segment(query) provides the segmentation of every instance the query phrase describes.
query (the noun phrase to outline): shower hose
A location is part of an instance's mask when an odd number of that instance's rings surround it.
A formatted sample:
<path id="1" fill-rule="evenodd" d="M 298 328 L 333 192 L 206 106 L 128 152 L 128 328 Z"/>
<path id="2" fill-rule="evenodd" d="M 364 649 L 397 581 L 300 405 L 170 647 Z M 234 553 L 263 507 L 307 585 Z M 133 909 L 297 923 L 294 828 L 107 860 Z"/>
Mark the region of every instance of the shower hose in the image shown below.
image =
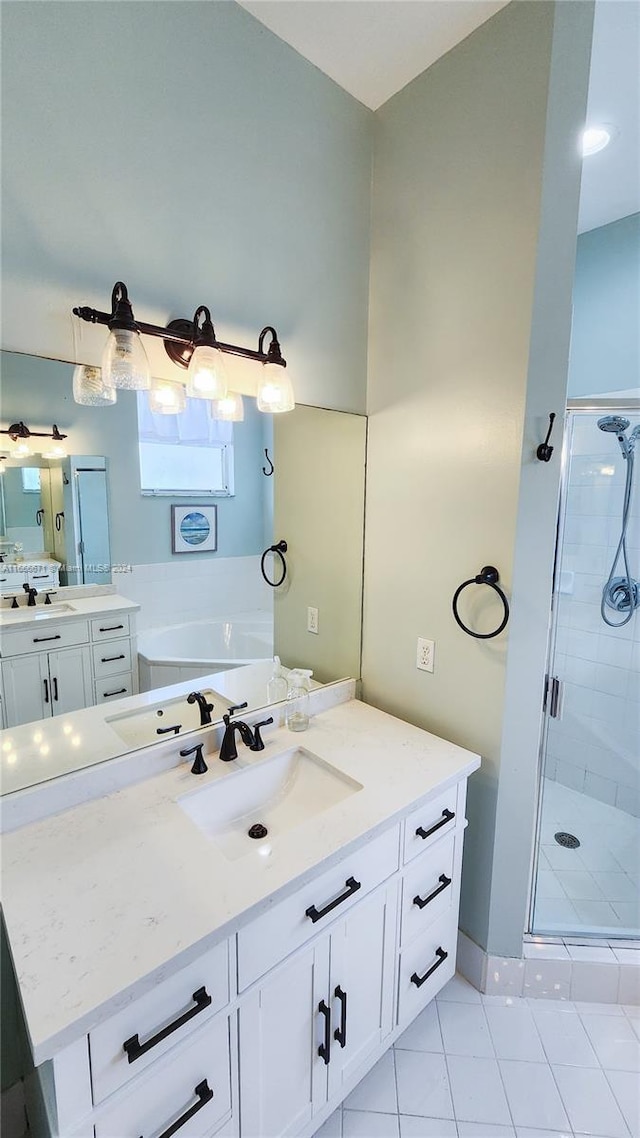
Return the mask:
<path id="1" fill-rule="evenodd" d="M 633 479 L 634 459 L 633 450 L 630 449 L 626 459 L 626 475 L 623 501 L 621 534 L 608 578 L 603 588 L 600 611 L 603 620 L 609 627 L 616 628 L 625 626 L 631 619 L 636 609 L 640 604 L 640 597 L 638 593 L 638 584 L 631 576 L 629 567 L 626 537 L 630 512 Z M 618 612 L 624 612 L 628 606 L 628 611 L 622 620 L 617 621 L 609 619 L 605 609 L 608 606 Z M 624 567 L 624 576 L 614 576 L 621 553 Z"/>

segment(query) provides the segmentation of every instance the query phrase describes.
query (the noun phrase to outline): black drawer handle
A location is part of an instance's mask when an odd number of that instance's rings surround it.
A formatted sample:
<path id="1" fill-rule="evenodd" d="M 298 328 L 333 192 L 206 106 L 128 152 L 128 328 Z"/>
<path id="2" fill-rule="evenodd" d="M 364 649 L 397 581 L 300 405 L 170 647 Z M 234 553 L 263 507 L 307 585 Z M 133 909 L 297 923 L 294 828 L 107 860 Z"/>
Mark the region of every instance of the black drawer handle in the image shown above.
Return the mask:
<path id="1" fill-rule="evenodd" d="M 115 656 L 104 658 L 100 658 L 102 663 L 108 662 L 112 662 L 120 660 L 125 659 L 125 654 L 120 654 Z"/>
<path id="2" fill-rule="evenodd" d="M 55 635 L 44 637 L 33 638 L 33 643 L 38 643 L 58 640 L 61 638 L 61 634 L 55 634 Z"/>
<path id="3" fill-rule="evenodd" d="M 430 894 L 426 897 L 422 898 L 417 894 L 412 903 L 422 909 L 432 901 L 449 886 L 451 885 L 452 879 L 447 877 L 445 874 L 441 874 L 438 880 L 441 884 Z"/>
<path id="4" fill-rule="evenodd" d="M 438 958 L 435 964 L 433 964 L 421 978 L 416 972 L 413 973 L 410 979 L 418 988 L 433 974 L 448 957 L 448 953 L 439 946 L 436 950 L 435 954 Z"/>
<path id="5" fill-rule="evenodd" d="M 190 1108 L 169 1127 L 163 1131 L 159 1138 L 171 1138 L 181 1128 L 214 1097 L 214 1092 L 209 1088 L 206 1078 L 195 1087 L 194 1092 L 199 1101 Z"/>
<path id="6" fill-rule="evenodd" d="M 128 1057 L 128 1063 L 132 1063 L 209 1006 L 212 1001 L 204 986 L 193 993 L 192 998 L 196 1005 L 186 1012 L 144 1043 L 140 1044 L 138 1033 L 124 1042 L 123 1047 Z"/>
<path id="7" fill-rule="evenodd" d="M 417 837 L 418 836 L 425 839 L 455 818 L 455 813 L 446 808 L 442 813 L 441 819 L 434 825 L 430 829 L 425 831 L 422 827 L 418 827 L 415 832 Z"/>
<path id="8" fill-rule="evenodd" d="M 318 1007 L 318 1012 L 324 1016 L 324 1042 L 318 1046 L 318 1054 L 323 1060 L 326 1066 L 330 1061 L 331 1033 L 331 1012 L 329 1007 L 324 1000 L 321 1000 Z"/>
<path id="9" fill-rule="evenodd" d="M 112 631 L 120 630 L 124 629 L 124 625 L 120 624 L 116 626 L 111 626 L 103 627 L 99 628 L 99 632 L 102 633 Z"/>
<path id="10" fill-rule="evenodd" d="M 33 575 L 32 579 L 35 580 L 49 579 L 51 575 L 51 574 L 46 573 L 48 574 L 34 575 Z"/>
<path id="11" fill-rule="evenodd" d="M 107 698 L 115 696 L 115 695 L 124 694 L 127 692 L 127 688 L 123 686 L 123 688 L 108 692 L 103 692 L 103 698 Z"/>
<path id="12" fill-rule="evenodd" d="M 341 1020 L 340 1027 L 334 1031 L 334 1039 L 339 1043 L 340 1047 L 344 1049 L 346 1045 L 347 997 L 346 993 L 339 984 L 335 989 L 334 994 L 335 998 L 341 1001 Z"/>
<path id="13" fill-rule="evenodd" d="M 331 902 L 323 909 L 319 910 L 313 905 L 306 909 L 305 914 L 314 923 L 323 917 L 358 891 L 361 887 L 361 883 L 355 880 L 352 875 L 345 880 L 346 891 Z"/>

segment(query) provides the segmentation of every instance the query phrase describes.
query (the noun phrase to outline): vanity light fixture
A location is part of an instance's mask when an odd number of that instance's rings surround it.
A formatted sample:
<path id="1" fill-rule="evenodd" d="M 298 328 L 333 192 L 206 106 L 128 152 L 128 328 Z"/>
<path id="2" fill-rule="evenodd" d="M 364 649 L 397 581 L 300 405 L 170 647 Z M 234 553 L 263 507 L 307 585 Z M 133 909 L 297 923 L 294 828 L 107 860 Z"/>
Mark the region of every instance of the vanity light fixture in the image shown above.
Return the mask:
<path id="1" fill-rule="evenodd" d="M 116 388 L 104 380 L 101 367 L 89 365 L 77 365 L 74 370 L 73 381 L 73 394 L 75 402 L 81 405 L 92 406 L 108 406 L 116 403 L 117 395 Z"/>
<path id="2" fill-rule="evenodd" d="M 225 397 L 211 401 L 211 416 L 215 420 L 239 422 L 244 420 L 244 405 L 242 395 L 238 393 L 229 391 Z"/>
<path id="3" fill-rule="evenodd" d="M 109 387 L 117 387 L 130 390 L 148 390 L 151 385 L 149 364 L 129 300 L 126 286 L 121 282 L 117 282 L 112 291 L 112 309 L 108 324 L 110 332 L 102 357 L 102 372 L 103 382 Z"/>
<path id="4" fill-rule="evenodd" d="M 292 410 L 295 405 L 292 384 L 285 373 L 286 361 L 282 356 L 276 332 L 272 326 L 267 326 L 260 332 L 257 350 L 222 342 L 216 338 L 209 309 L 205 306 L 197 308 L 193 320 L 177 319 L 170 321 L 166 327 L 135 321 L 125 284 L 118 281 L 112 291 L 112 313 L 102 312 L 85 306 L 75 307 L 72 312 L 82 320 L 108 326 L 111 332 L 103 360 L 103 381 L 108 386 L 153 389 L 157 383 L 149 379 L 148 363 L 143 349 L 146 372 L 142 367 L 138 376 L 133 356 L 142 345 L 140 336 L 148 335 L 163 339 L 166 351 L 172 362 L 187 370 L 187 396 L 218 401 L 227 395 L 227 384 L 223 356 L 229 354 L 253 360 L 263 365 L 257 396 L 258 410 L 275 413 Z M 117 357 L 121 348 L 125 357 L 131 347 L 130 383 L 118 378 L 118 367 L 130 366 L 126 359 L 120 362 Z M 271 338 L 267 351 L 264 343 L 268 334 Z M 115 336 L 115 348 L 110 339 Z M 118 331 L 123 334 L 118 341 Z"/>
<path id="5" fill-rule="evenodd" d="M 53 424 L 52 432 L 31 431 L 22 420 L 12 424 L 7 429 L 0 429 L 0 433 L 9 435 L 14 445 L 11 455 L 12 458 L 22 458 L 31 456 L 33 451 L 29 442 L 30 438 L 45 438 L 53 440 L 53 446 L 48 447 L 47 452 L 43 451 L 43 457 L 66 457 L 66 452 L 60 444 L 68 437 L 60 432 L 56 424 Z"/>

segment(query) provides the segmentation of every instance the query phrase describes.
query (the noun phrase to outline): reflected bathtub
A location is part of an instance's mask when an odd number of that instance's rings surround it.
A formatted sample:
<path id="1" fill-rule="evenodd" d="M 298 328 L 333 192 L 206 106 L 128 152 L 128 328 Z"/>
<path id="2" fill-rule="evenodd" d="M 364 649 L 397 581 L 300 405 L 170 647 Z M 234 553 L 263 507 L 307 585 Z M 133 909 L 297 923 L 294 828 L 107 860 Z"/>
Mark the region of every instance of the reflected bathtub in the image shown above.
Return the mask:
<path id="1" fill-rule="evenodd" d="M 268 613 L 187 623 L 140 632 L 138 636 L 138 653 L 140 690 L 145 691 L 239 667 L 273 657 L 273 619 Z"/>

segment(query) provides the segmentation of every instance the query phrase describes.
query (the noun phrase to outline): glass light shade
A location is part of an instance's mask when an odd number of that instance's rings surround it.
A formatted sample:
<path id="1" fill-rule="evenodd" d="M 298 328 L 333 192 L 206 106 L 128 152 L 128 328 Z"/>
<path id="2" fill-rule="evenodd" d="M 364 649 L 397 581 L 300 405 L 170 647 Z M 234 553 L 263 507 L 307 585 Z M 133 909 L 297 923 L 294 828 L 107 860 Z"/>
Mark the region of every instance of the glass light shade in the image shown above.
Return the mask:
<path id="1" fill-rule="evenodd" d="M 244 406 L 241 394 L 234 392 L 229 392 L 225 397 L 212 401 L 211 406 L 211 414 L 213 419 L 225 421 L 244 421 Z"/>
<path id="2" fill-rule="evenodd" d="M 154 378 L 148 396 L 150 410 L 154 413 L 163 414 L 178 414 L 185 410 L 186 404 L 186 393 L 183 384 Z"/>
<path id="3" fill-rule="evenodd" d="M 60 443 L 54 443 L 49 447 L 42 451 L 42 457 L 48 459 L 61 459 L 67 457 L 67 452 L 64 446 Z"/>
<path id="4" fill-rule="evenodd" d="M 263 365 L 257 393 L 257 405 L 259 411 L 267 413 L 279 413 L 291 411 L 296 407 L 292 385 L 285 368 L 278 364 L 268 363 Z"/>
<path id="5" fill-rule="evenodd" d="M 11 451 L 11 458 L 24 458 L 29 457 L 33 454 L 33 450 L 27 441 L 19 438 L 13 445 Z"/>
<path id="6" fill-rule="evenodd" d="M 226 370 L 221 352 L 217 348 L 207 345 L 200 345 L 193 350 L 187 373 L 186 393 L 188 397 L 215 400 L 226 397 L 228 387 Z"/>
<path id="7" fill-rule="evenodd" d="M 105 382 L 101 368 L 89 365 L 79 365 L 74 369 L 73 380 L 73 395 L 76 403 L 89 406 L 106 406 L 115 404 L 117 397 L 116 389 Z"/>
<path id="8" fill-rule="evenodd" d="M 150 369 L 145 350 L 138 332 L 127 329 L 116 328 L 110 332 L 102 358 L 102 369 L 103 381 L 107 386 L 130 390 L 148 390 L 151 385 Z"/>

